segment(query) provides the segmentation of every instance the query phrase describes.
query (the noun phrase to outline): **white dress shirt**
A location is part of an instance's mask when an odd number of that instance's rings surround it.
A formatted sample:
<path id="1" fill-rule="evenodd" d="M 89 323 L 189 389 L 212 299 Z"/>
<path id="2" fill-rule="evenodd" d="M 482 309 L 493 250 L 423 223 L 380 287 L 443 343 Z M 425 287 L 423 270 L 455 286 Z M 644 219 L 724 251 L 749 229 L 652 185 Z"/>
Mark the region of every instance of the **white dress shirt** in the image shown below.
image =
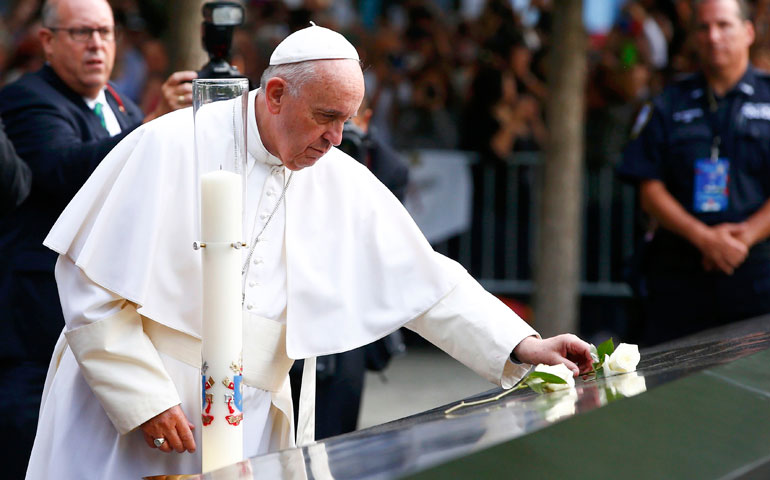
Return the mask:
<path id="1" fill-rule="evenodd" d="M 115 114 L 107 101 L 105 91 L 103 88 L 95 99 L 91 99 L 83 96 L 83 99 L 91 110 L 94 110 L 97 103 L 101 103 L 102 107 L 102 112 L 105 122 L 105 127 L 111 136 L 114 136 L 118 134 L 122 131 Z"/>

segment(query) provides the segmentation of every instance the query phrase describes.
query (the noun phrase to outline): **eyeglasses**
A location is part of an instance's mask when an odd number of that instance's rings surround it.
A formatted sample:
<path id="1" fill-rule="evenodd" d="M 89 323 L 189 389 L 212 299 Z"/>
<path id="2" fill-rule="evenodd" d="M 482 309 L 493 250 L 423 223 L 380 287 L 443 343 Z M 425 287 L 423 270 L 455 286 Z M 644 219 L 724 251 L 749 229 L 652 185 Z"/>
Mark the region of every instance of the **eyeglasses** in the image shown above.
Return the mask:
<path id="1" fill-rule="evenodd" d="M 79 42 L 86 42 L 90 40 L 94 32 L 98 32 L 100 37 L 104 41 L 114 41 L 116 34 L 116 30 L 114 26 L 107 26 L 103 27 L 98 27 L 94 28 L 88 27 L 74 27 L 70 28 L 58 27 L 46 27 L 52 31 L 66 31 L 72 40 Z"/>

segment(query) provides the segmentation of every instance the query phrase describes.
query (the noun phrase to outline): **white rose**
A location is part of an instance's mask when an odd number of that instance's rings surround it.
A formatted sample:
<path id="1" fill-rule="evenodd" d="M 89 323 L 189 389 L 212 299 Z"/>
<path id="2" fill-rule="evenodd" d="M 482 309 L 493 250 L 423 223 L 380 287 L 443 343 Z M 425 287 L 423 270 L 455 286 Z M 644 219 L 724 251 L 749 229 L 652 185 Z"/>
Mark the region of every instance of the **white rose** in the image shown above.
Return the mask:
<path id="1" fill-rule="evenodd" d="M 545 383 L 544 388 L 547 391 L 554 391 L 573 388 L 575 384 L 572 371 L 563 364 L 559 364 L 551 366 L 543 364 L 540 364 L 535 367 L 535 371 L 551 374 L 559 377 L 566 381 L 566 384 Z"/>
<path id="2" fill-rule="evenodd" d="M 603 364 L 604 376 L 610 376 L 635 371 L 636 367 L 640 360 L 640 354 L 637 345 L 622 343 L 617 346 L 612 354 L 605 357 Z"/>

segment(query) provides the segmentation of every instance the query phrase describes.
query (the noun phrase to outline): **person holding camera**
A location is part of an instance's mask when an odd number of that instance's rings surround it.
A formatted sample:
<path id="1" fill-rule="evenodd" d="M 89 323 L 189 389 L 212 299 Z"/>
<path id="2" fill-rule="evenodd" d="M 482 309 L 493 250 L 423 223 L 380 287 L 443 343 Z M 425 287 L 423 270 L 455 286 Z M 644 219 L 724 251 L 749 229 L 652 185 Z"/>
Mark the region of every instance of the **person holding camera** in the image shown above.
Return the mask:
<path id="1" fill-rule="evenodd" d="M 3 322 L 8 327 L 0 342 L 3 391 L 17 391 L 19 395 L 5 395 L 0 402 L 0 421 L 5 433 L 1 445 L 8 454 L 10 476 L 17 479 L 22 475 L 33 440 L 39 402 L 50 355 L 64 322 L 59 304 L 54 275 L 55 254 L 42 245 L 43 238 L 63 209 L 110 150 L 130 132 L 143 123 L 191 103 L 191 81 L 196 72 L 176 72 L 163 85 L 164 97 L 154 111 L 145 116 L 132 101 L 118 93 L 109 82 L 115 56 L 115 23 L 110 5 L 105 0 L 49 0 L 43 6 L 39 36 L 47 62 L 40 70 L 26 75 L 0 91 L 0 112 L 7 134 L 18 154 L 31 168 L 33 176 L 29 197 L 18 209 L 0 219 L 0 255 L 4 259 L 0 272 L 0 310 Z"/>

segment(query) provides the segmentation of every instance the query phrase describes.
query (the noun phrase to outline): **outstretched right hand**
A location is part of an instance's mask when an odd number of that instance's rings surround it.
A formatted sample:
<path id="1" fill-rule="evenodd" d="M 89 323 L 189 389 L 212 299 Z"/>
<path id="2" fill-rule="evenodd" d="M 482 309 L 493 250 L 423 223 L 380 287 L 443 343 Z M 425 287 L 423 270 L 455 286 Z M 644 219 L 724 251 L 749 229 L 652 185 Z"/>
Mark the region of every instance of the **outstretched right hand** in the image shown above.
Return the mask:
<path id="1" fill-rule="evenodd" d="M 593 368 L 589 344 L 572 334 L 562 334 L 550 338 L 542 339 L 532 336 L 524 338 L 513 350 L 514 357 L 522 362 L 534 365 L 540 364 L 555 365 L 562 363 L 576 376 L 580 373 L 587 373 Z"/>

